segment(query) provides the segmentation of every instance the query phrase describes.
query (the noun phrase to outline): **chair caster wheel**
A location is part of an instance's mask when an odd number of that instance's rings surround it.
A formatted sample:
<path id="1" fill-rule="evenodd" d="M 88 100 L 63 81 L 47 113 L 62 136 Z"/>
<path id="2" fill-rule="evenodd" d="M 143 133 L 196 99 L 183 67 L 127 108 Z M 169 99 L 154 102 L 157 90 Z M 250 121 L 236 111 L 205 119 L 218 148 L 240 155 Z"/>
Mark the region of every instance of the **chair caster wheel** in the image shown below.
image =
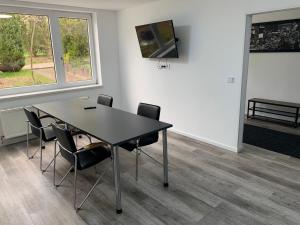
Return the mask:
<path id="1" fill-rule="evenodd" d="M 82 135 L 77 136 L 81 139 L 82 137 Z"/>
<path id="2" fill-rule="evenodd" d="M 122 214 L 122 209 L 118 209 L 120 210 L 116 210 L 117 215 L 118 214 Z"/>
<path id="3" fill-rule="evenodd" d="M 168 183 L 164 183 L 164 187 L 169 187 L 169 184 Z"/>
<path id="4" fill-rule="evenodd" d="M 42 149 L 45 149 L 47 147 L 43 146 L 42 145 Z"/>

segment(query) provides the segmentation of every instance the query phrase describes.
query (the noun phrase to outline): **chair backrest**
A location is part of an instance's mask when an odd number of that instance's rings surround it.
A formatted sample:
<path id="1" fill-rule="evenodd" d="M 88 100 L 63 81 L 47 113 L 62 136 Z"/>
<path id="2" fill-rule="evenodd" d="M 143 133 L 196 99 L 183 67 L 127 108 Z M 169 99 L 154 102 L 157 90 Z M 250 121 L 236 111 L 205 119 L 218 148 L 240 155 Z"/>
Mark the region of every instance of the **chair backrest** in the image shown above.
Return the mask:
<path id="1" fill-rule="evenodd" d="M 156 120 L 159 120 L 160 118 L 160 113 L 161 109 L 159 106 L 155 105 L 153 105 L 145 103 L 140 103 L 138 107 L 138 109 L 137 114 L 141 116 L 142 116 Z M 140 139 L 140 142 L 143 142 L 143 139 L 147 138 L 147 139 L 151 138 L 153 142 L 153 143 L 158 141 L 159 137 L 159 132 L 152 134 Z"/>
<path id="2" fill-rule="evenodd" d="M 39 118 L 35 112 L 31 111 L 27 110 L 29 109 L 24 108 L 24 111 L 29 122 L 32 126 L 31 127 L 32 132 L 35 136 L 40 137 L 40 128 L 44 127 L 43 126 Z M 45 134 L 43 128 L 42 131 L 42 139 L 45 140 Z"/>
<path id="3" fill-rule="evenodd" d="M 161 108 L 158 106 L 145 103 L 140 103 L 138 107 L 138 109 L 137 114 L 141 116 L 147 117 L 152 119 L 159 120 L 160 116 L 160 114 Z"/>
<path id="4" fill-rule="evenodd" d="M 73 153 L 77 151 L 77 149 L 70 131 L 64 128 L 62 128 L 57 125 L 52 124 L 52 128 L 56 136 L 58 142 L 59 142 L 61 154 L 62 156 L 63 157 L 72 164 L 74 164 L 74 156 L 70 153 Z"/>
<path id="5" fill-rule="evenodd" d="M 112 107 L 113 103 L 113 97 L 106 95 L 99 95 L 97 101 L 98 104 L 104 105 L 110 107 Z"/>

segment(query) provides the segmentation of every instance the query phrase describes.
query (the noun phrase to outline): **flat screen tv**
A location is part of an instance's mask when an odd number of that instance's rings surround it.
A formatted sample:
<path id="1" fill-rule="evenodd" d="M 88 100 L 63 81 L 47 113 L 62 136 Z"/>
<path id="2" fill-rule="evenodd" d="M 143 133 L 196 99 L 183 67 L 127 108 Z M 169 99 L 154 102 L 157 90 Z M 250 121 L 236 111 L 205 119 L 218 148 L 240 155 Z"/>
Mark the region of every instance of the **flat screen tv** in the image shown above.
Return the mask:
<path id="1" fill-rule="evenodd" d="M 173 21 L 169 19 L 168 21 L 164 21 L 156 23 L 148 24 L 146 25 L 136 26 L 136 30 L 137 34 L 142 55 L 145 58 L 178 58 L 178 52 L 175 34 L 174 30 Z"/>

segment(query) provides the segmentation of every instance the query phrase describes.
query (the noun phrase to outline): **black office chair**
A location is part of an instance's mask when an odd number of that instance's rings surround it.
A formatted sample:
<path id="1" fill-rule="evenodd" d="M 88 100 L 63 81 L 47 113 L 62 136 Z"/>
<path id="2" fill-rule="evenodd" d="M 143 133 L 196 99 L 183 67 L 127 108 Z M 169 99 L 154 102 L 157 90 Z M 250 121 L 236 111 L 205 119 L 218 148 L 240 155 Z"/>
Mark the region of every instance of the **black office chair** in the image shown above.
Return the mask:
<path id="1" fill-rule="evenodd" d="M 102 94 L 98 96 L 97 103 L 103 105 L 110 107 L 112 107 L 113 103 L 113 97 L 106 95 L 105 95 Z"/>
<path id="2" fill-rule="evenodd" d="M 159 138 L 159 134 L 157 131 L 156 133 L 148 135 L 144 137 L 142 137 L 137 140 L 132 140 L 120 146 L 121 147 L 131 152 L 135 150 L 136 152 L 136 180 L 138 180 L 139 155 L 142 153 L 161 165 L 163 165 L 161 163 L 145 152 L 143 151 L 141 147 L 147 146 L 155 143 L 158 142 Z M 138 109 L 137 114 L 141 116 L 147 117 L 155 120 L 159 120 L 161 108 L 158 106 L 144 103 L 140 103 L 138 107 Z"/>
<path id="3" fill-rule="evenodd" d="M 113 103 L 113 97 L 106 95 L 102 94 L 98 96 L 97 100 L 97 104 L 103 105 L 105 106 L 112 107 Z M 84 133 L 81 133 L 87 136 L 90 140 L 91 143 L 91 137 L 88 135 Z M 81 138 L 81 134 L 80 133 L 79 138 Z"/>
<path id="4" fill-rule="evenodd" d="M 73 139 L 70 131 L 66 129 L 61 128 L 53 124 L 52 127 L 57 138 L 57 143 L 59 147 L 62 157 L 66 159 L 71 165 L 70 169 L 66 173 L 58 184 L 56 184 L 55 177 L 56 155 L 57 157 L 56 148 L 56 143 L 55 146 L 55 151 L 54 156 L 55 154 L 54 167 L 54 178 L 53 182 L 56 187 L 59 187 L 71 171 L 74 170 L 74 209 L 79 210 L 83 205 L 102 178 L 108 168 L 108 166 L 97 180 L 83 200 L 78 207 L 76 203 L 77 197 L 77 171 L 84 170 L 96 165 L 107 158 L 111 157 L 111 153 L 109 145 L 102 143 L 93 143 L 86 146 L 77 150 L 76 146 Z"/>
<path id="5" fill-rule="evenodd" d="M 28 159 L 32 159 L 35 156 L 38 151 L 40 151 L 40 171 L 45 172 L 52 163 L 53 159 L 50 163 L 46 168 L 47 169 L 43 169 L 42 162 L 43 153 L 42 149 L 45 149 L 45 145 L 44 144 L 52 141 L 56 138 L 54 133 L 50 125 L 44 126 L 42 124 L 41 120 L 46 119 L 52 119 L 56 122 L 55 118 L 49 115 L 45 115 L 40 117 L 34 112 L 24 108 L 24 111 L 28 120 L 27 121 L 27 155 Z M 32 134 L 37 137 L 39 138 L 39 148 L 31 155 L 29 155 L 29 130 L 31 127 Z"/>

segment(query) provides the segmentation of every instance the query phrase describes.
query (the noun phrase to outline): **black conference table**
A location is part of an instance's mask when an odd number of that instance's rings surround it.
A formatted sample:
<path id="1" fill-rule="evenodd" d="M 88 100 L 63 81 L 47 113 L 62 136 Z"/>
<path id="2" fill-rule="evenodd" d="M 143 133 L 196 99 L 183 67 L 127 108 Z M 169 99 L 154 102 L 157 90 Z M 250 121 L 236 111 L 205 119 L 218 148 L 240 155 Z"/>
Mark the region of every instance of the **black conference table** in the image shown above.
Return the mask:
<path id="1" fill-rule="evenodd" d="M 33 105 L 36 109 L 52 116 L 88 134 L 93 137 L 102 141 L 110 145 L 113 153 L 113 166 L 116 196 L 116 211 L 118 214 L 122 213 L 121 198 L 120 173 L 119 158 L 119 145 L 123 144 L 130 140 L 137 139 L 143 136 L 160 131 L 162 131 L 163 137 L 163 168 L 164 174 L 163 179 L 165 188 L 168 186 L 168 164 L 167 141 L 167 129 L 173 126 L 170 124 L 140 116 L 117 109 L 97 104 L 95 99 L 72 99 L 70 100 L 57 101 Z M 96 109 L 84 109 L 91 106 L 96 106 Z"/>

